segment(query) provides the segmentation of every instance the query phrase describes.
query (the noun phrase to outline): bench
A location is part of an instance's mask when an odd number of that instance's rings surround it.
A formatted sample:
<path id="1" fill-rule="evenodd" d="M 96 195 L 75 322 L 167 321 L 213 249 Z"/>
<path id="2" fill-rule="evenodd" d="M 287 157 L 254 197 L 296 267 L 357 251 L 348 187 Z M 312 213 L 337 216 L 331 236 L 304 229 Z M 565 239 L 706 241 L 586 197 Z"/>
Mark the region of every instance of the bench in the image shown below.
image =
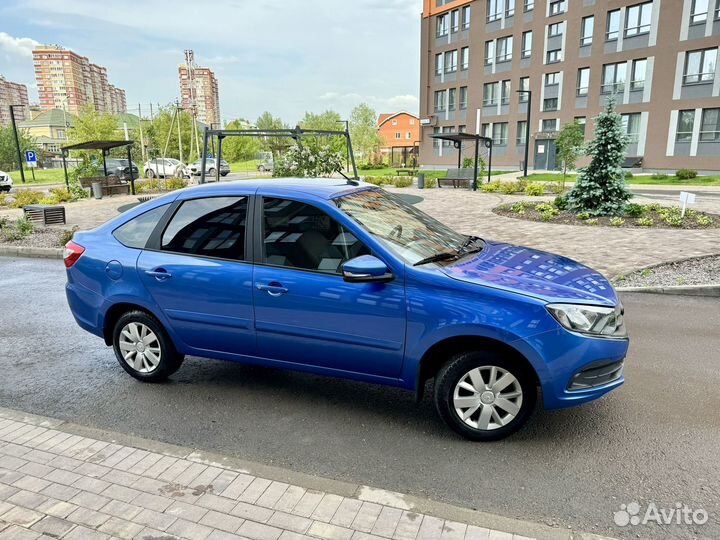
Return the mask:
<path id="1" fill-rule="evenodd" d="M 130 184 L 121 182 L 117 178 L 112 176 L 108 177 L 101 176 L 99 177 L 91 177 L 79 178 L 80 183 L 83 188 L 91 189 L 93 183 L 100 182 L 102 185 L 102 196 L 122 195 L 126 195 L 130 193 Z"/>
<path id="2" fill-rule="evenodd" d="M 442 183 L 452 182 L 452 188 L 465 187 L 470 187 L 471 184 L 474 178 L 474 168 L 455 168 L 453 169 L 448 169 L 445 178 L 438 178 L 438 187 L 442 187 Z"/>
<path id="3" fill-rule="evenodd" d="M 396 169 L 396 174 L 399 176 L 406 175 L 411 176 L 415 176 L 417 172 L 417 169 L 407 168 L 404 168 L 400 169 Z"/>

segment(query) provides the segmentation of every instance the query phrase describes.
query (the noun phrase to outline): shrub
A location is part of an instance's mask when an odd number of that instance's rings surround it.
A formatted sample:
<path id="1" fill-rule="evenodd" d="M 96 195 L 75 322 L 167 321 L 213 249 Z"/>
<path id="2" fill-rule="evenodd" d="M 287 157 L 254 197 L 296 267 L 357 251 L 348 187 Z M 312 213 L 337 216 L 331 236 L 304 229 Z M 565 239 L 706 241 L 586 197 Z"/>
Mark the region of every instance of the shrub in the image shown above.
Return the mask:
<path id="1" fill-rule="evenodd" d="M 557 194 L 562 194 L 564 190 L 562 186 L 558 183 L 549 183 L 545 185 L 546 189 L 546 190 L 552 193 Z"/>
<path id="2" fill-rule="evenodd" d="M 0 194 L 0 206 L 4 206 L 7 204 L 6 201 L 6 196 L 2 194 Z"/>
<path id="3" fill-rule="evenodd" d="M 664 222 L 669 225 L 673 227 L 680 227 L 683 225 L 684 221 L 680 207 L 670 207 L 668 208 L 663 208 L 658 211 Z"/>
<path id="4" fill-rule="evenodd" d="M 21 208 L 27 205 L 34 204 L 38 204 L 44 197 L 45 199 L 43 192 L 26 189 L 27 190 L 19 190 L 14 194 L 15 198 L 15 202 L 11 203 L 10 206 L 12 208 Z"/>
<path id="5" fill-rule="evenodd" d="M 577 214 L 577 218 L 581 220 L 588 220 L 590 219 L 590 215 L 589 212 L 581 212 Z"/>
<path id="6" fill-rule="evenodd" d="M 548 212 L 553 210 L 557 210 L 554 206 L 554 205 L 547 203 L 540 203 L 535 206 L 536 211 L 541 212 L 539 213 Z"/>
<path id="7" fill-rule="evenodd" d="M 623 173 L 626 180 L 628 180 L 634 178 L 633 172 L 627 171 Z"/>
<path id="8" fill-rule="evenodd" d="M 663 206 L 661 204 L 657 203 L 651 203 L 647 205 L 646 206 L 646 207 L 649 211 L 656 212 L 663 208 Z"/>
<path id="9" fill-rule="evenodd" d="M 610 225 L 615 227 L 619 227 L 625 224 L 625 220 L 623 218 L 619 217 L 614 217 L 610 219 Z"/>
<path id="10" fill-rule="evenodd" d="M 709 216 L 701 214 L 696 217 L 696 221 L 697 225 L 702 226 L 707 226 L 711 225 L 713 221 L 711 217 Z"/>
<path id="11" fill-rule="evenodd" d="M 539 183 L 530 183 L 525 187 L 524 191 L 527 195 L 534 196 L 542 196 L 545 191 L 543 184 Z"/>
<path id="12" fill-rule="evenodd" d="M 411 186 L 413 183 L 413 179 L 410 177 L 396 177 L 394 178 L 393 179 L 393 185 L 398 188 L 403 188 Z"/>
<path id="13" fill-rule="evenodd" d="M 665 180 L 669 178 L 670 177 L 666 174 L 662 173 L 656 173 L 651 175 L 651 179 L 656 180 Z"/>
<path id="14" fill-rule="evenodd" d="M 64 202 L 68 202 L 72 200 L 72 194 L 67 189 L 63 188 L 52 188 L 50 191 L 51 196 L 57 203 Z"/>
<path id="15" fill-rule="evenodd" d="M 510 208 L 511 211 L 520 214 L 524 214 L 527 207 L 527 203 L 523 201 L 519 201 L 521 202 L 514 203 Z"/>
<path id="16" fill-rule="evenodd" d="M 76 226 L 71 229 L 63 231 L 60 237 L 58 242 L 60 247 L 65 246 L 68 242 L 72 240 L 75 232 L 80 228 Z"/>
<path id="17" fill-rule="evenodd" d="M 679 179 L 684 180 L 688 180 L 696 178 L 698 174 L 696 170 L 688 169 L 681 169 L 676 172 L 676 177 Z"/>
<path id="18" fill-rule="evenodd" d="M 369 162 L 367 163 L 362 163 L 357 165 L 358 170 L 371 170 L 376 168 L 376 166 Z"/>
<path id="19" fill-rule="evenodd" d="M 502 193 L 507 194 L 511 194 L 522 191 L 522 190 L 518 182 L 501 182 L 499 189 Z"/>
<path id="20" fill-rule="evenodd" d="M 498 192 L 501 188 L 501 186 L 502 182 L 498 180 L 487 183 L 481 184 L 481 191 L 491 193 Z"/>
<path id="21" fill-rule="evenodd" d="M 635 203 L 629 203 L 625 208 L 625 215 L 631 217 L 640 217 L 646 212 L 646 208 L 642 205 Z"/>
<path id="22" fill-rule="evenodd" d="M 436 188 L 438 184 L 438 179 L 436 178 L 425 178 L 425 188 L 432 189 L 432 188 Z"/>
<path id="23" fill-rule="evenodd" d="M 566 197 L 561 195 L 561 196 L 556 197 L 554 201 L 553 202 L 554 206 L 559 210 L 564 210 L 567 208 L 568 204 L 567 199 Z"/>
<path id="24" fill-rule="evenodd" d="M 642 217 L 637 219 L 636 218 L 635 224 L 639 226 L 645 227 L 652 226 L 654 222 L 652 218 L 650 217 Z"/>
<path id="25" fill-rule="evenodd" d="M 294 144 L 281 157 L 274 162 L 273 177 L 306 177 L 310 178 L 321 177 L 328 177 L 344 168 L 344 160 L 340 153 L 329 146 L 311 146 L 305 145 L 301 146 Z"/>
<path id="26" fill-rule="evenodd" d="M 32 234 L 35 229 L 35 224 L 24 216 L 12 222 L 6 219 L 4 219 L 0 225 L 0 239 L 1 239 L 7 242 L 12 242 L 20 240 Z"/>
<path id="27" fill-rule="evenodd" d="M 367 176 L 363 178 L 365 182 L 378 186 L 382 185 L 386 183 L 386 179 L 385 177 L 377 176 Z"/>
<path id="28" fill-rule="evenodd" d="M 599 221 L 597 218 L 590 218 L 592 219 L 588 219 L 584 222 L 588 225 L 598 225 Z"/>

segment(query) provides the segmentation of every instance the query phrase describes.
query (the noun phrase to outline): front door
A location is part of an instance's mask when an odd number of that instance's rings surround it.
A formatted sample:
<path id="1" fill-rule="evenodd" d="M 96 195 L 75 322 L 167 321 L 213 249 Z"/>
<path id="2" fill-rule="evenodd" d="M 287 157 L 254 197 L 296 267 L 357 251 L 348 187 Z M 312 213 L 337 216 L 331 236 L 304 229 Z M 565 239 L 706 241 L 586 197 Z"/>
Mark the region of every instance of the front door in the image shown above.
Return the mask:
<path id="1" fill-rule="evenodd" d="M 534 164 L 535 170 L 554 170 L 556 166 L 556 148 L 555 141 L 550 139 L 544 140 L 537 140 L 535 146 L 535 157 Z"/>
<path id="2" fill-rule="evenodd" d="M 253 326 L 252 283 L 252 264 L 247 260 L 245 247 L 248 198 L 241 196 L 194 198 L 182 202 L 153 248 L 142 251 L 137 263 L 138 271 L 145 286 L 168 320 L 177 338 L 200 354 L 205 351 L 247 355 L 255 355 L 255 334 Z"/>
<path id="3" fill-rule="evenodd" d="M 263 198 L 262 226 L 258 228 L 263 240 L 263 248 L 256 265 L 254 277 L 255 321 L 259 356 L 291 363 L 316 366 L 340 372 L 351 372 L 393 378 L 399 378 L 403 359 L 406 313 L 404 284 L 398 279 L 389 283 L 349 283 L 342 280 L 341 265 L 345 261 L 370 251 L 346 228 L 315 206 L 296 201 L 276 198 Z"/>

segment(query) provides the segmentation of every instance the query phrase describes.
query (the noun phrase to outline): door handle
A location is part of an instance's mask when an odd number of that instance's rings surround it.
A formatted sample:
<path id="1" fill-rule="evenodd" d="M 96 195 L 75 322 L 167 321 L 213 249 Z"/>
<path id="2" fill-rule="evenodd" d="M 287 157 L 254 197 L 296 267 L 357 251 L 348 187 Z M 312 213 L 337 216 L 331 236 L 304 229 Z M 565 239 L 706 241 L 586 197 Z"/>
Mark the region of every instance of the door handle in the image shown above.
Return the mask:
<path id="1" fill-rule="evenodd" d="M 172 277 L 172 274 L 161 268 L 153 270 L 146 270 L 145 273 L 159 281 L 163 281 L 167 279 Z"/>
<path id="2" fill-rule="evenodd" d="M 256 288 L 261 291 L 266 291 L 270 296 L 277 297 L 287 293 L 288 289 L 277 282 L 272 282 L 268 284 L 257 284 Z"/>

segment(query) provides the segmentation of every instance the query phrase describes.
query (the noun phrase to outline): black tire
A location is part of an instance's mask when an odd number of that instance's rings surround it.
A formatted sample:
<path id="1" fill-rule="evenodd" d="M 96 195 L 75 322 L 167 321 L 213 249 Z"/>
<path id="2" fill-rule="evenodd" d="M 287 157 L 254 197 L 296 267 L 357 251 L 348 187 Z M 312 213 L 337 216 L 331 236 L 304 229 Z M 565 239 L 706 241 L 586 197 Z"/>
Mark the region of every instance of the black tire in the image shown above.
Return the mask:
<path id="1" fill-rule="evenodd" d="M 230 173 L 226 172 L 225 172 L 220 174 L 222 175 L 220 176 L 224 177 L 228 175 Z"/>
<path id="2" fill-rule="evenodd" d="M 148 169 L 148 171 L 146 171 L 146 178 L 151 179 L 155 177 L 155 174 L 153 170 L 152 169 Z"/>
<path id="3" fill-rule="evenodd" d="M 454 356 L 441 368 L 436 377 L 434 388 L 434 399 L 437 411 L 448 426 L 467 439 L 486 442 L 503 439 L 520 429 L 532 413 L 537 400 L 537 389 L 534 377 L 527 367 L 514 358 L 510 358 L 491 350 L 461 352 Z M 457 385 L 476 368 L 481 368 L 480 372 L 484 382 L 490 382 L 494 365 L 497 374 L 508 373 L 516 380 L 499 392 L 488 389 L 486 399 L 492 400 L 493 406 L 484 405 L 482 400 L 478 409 L 468 417 L 468 421 L 477 425 L 472 426 L 462 419 L 454 404 L 456 387 L 458 387 L 458 398 L 480 399 L 485 393 L 475 394 Z M 481 413 L 487 407 L 495 411 L 486 430 L 476 427 L 482 424 Z M 521 396 L 509 398 L 510 403 L 504 406 L 514 405 L 517 411 L 513 418 L 509 419 L 510 411 L 503 409 L 503 405 L 509 400 L 502 396 L 511 396 L 521 390 Z M 504 415 L 503 423 L 497 421 L 495 415 Z M 460 407 L 461 412 L 468 413 L 474 408 L 470 406 L 464 410 Z M 494 403 L 496 397 L 503 400 L 503 404 Z M 491 394 L 497 394 L 494 398 Z"/>
<path id="4" fill-rule="evenodd" d="M 216 169 L 214 168 L 210 168 L 212 169 L 209 169 L 207 174 L 211 176 L 215 176 L 216 174 Z"/>
<path id="5" fill-rule="evenodd" d="M 133 377 L 144 382 L 158 382 L 166 379 L 180 368 L 184 359 L 184 355 L 178 353 L 162 325 L 155 317 L 143 311 L 133 310 L 124 314 L 116 321 L 113 331 L 113 348 L 116 358 L 124 370 Z M 124 329 L 132 322 L 147 327 L 155 334 L 159 347 L 159 361 L 153 369 L 145 371 L 136 369 L 125 360 L 121 347 L 121 336 Z"/>

